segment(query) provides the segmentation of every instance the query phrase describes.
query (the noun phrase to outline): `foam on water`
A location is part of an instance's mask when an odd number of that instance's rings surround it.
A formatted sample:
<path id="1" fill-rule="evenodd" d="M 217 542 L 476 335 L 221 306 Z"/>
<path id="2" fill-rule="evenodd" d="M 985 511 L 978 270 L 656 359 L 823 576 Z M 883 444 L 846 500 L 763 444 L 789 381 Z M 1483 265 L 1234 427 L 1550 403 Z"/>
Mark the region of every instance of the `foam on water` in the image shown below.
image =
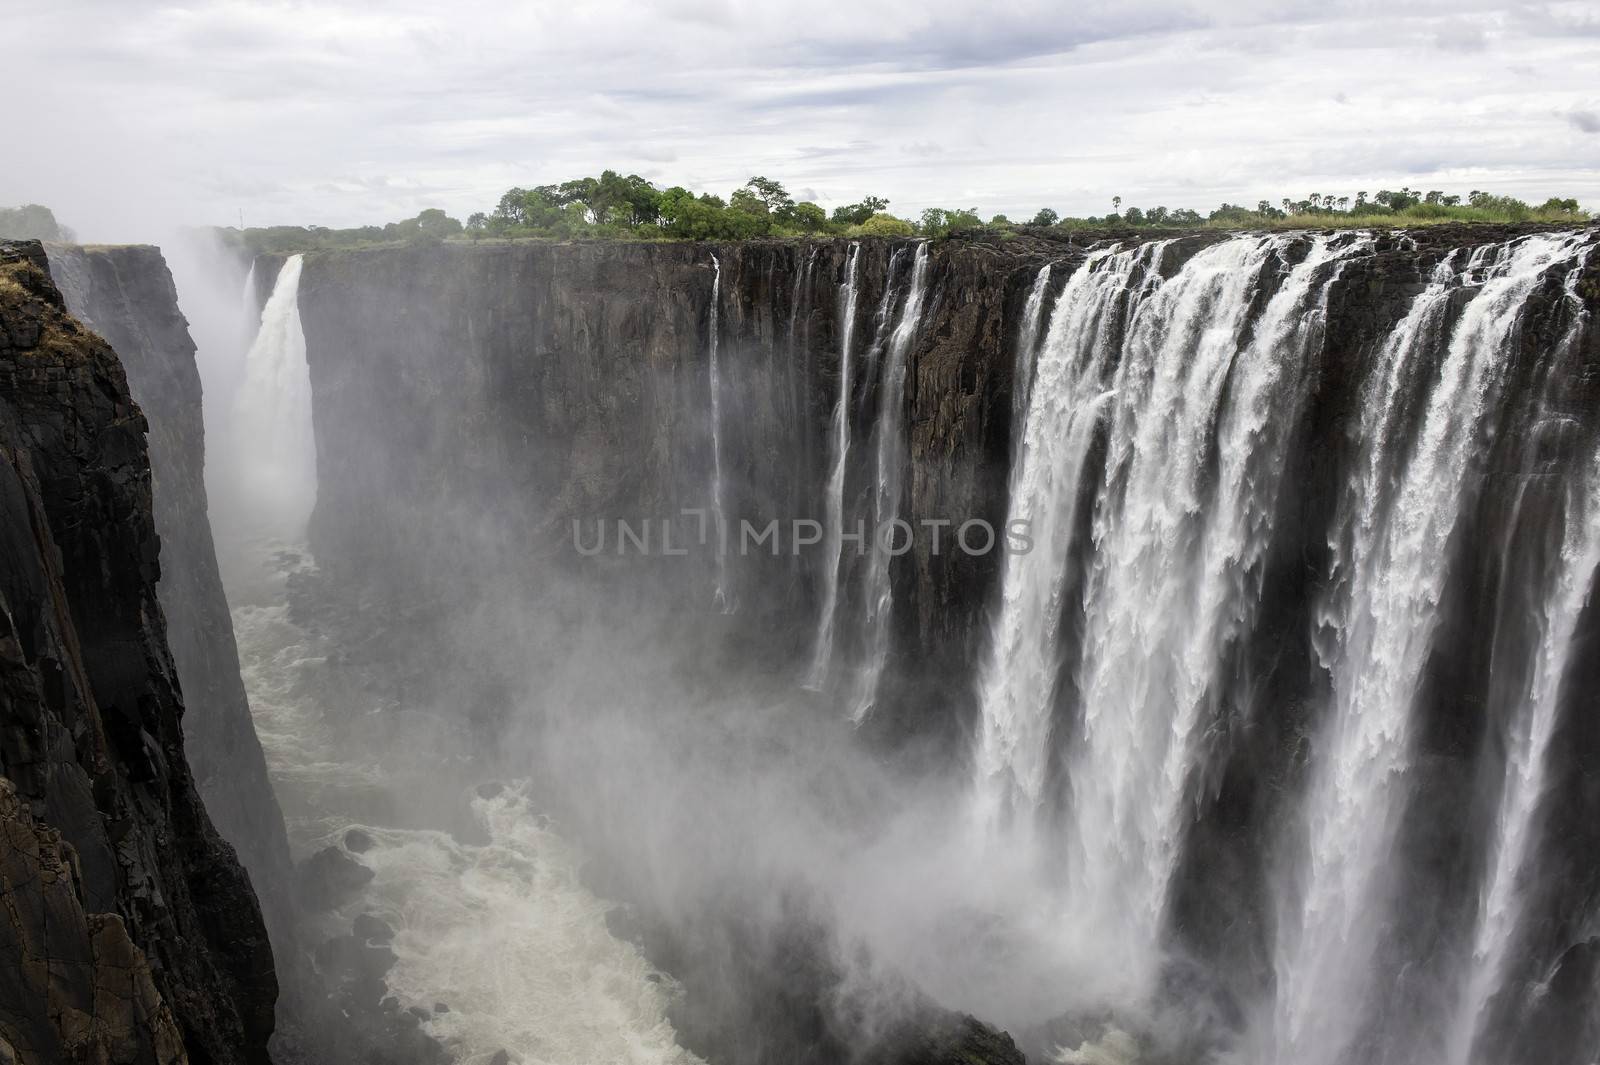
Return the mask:
<path id="1" fill-rule="evenodd" d="M 635 946 L 610 935 L 604 916 L 612 904 L 591 893 L 578 878 L 584 855 L 535 811 L 522 784 L 470 802 L 471 813 L 489 842 L 463 843 L 445 832 L 365 823 L 386 807 L 392 775 L 358 744 L 340 740 L 339 717 L 362 708 L 341 704 L 325 676 L 328 654 L 318 635 L 295 624 L 286 601 L 284 580 L 290 572 L 315 570 L 304 551 L 278 551 L 257 585 L 236 590 L 234 621 L 251 707 L 295 850 L 300 856 L 329 845 L 358 825 L 372 837 L 374 846 L 358 857 L 376 873 L 365 892 L 338 914 L 329 934 L 345 931 L 354 915 L 370 911 L 394 927 L 397 963 L 386 979 L 404 1007 L 446 1004 L 449 1012 L 432 1014 L 424 1026 L 466 1065 L 484 1064 L 503 1048 L 525 1065 L 603 1062 L 624 1065 L 691 1065 L 700 1059 L 679 1047 L 666 1012 L 676 988 L 669 977 L 655 971 Z"/>

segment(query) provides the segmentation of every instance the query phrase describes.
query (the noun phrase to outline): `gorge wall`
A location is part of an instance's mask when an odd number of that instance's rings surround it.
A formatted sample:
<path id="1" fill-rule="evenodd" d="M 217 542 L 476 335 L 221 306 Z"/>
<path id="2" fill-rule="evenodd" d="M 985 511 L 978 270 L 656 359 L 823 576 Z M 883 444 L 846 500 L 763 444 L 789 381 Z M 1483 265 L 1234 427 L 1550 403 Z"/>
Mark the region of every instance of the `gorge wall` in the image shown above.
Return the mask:
<path id="1" fill-rule="evenodd" d="M 311 537 L 320 564 L 359 601 L 448 627 L 484 588 L 517 585 L 534 597 L 572 583 L 725 632 L 751 672 L 806 680 L 830 594 L 839 619 L 825 691 L 870 681 L 861 721 L 882 750 L 912 751 L 959 775 L 978 763 L 1004 820 L 1034 819 L 1066 868 L 1081 847 L 1129 877 L 1081 884 L 1118 921 L 1159 944 L 1162 992 L 1203 1016 L 1195 1025 L 1273 1044 L 1280 1057 L 1307 1054 L 1299 994 L 1338 999 L 1337 1035 L 1319 1054 L 1388 1047 L 1399 1061 L 1455 1040 L 1464 998 L 1498 1061 L 1578 1061 L 1593 1032 L 1600 889 L 1593 855 L 1600 763 L 1588 667 L 1600 630 L 1580 547 L 1592 520 L 1589 470 L 1600 441 L 1600 270 L 1589 235 L 1542 237 L 1534 228 L 1442 226 L 1401 233 L 1052 240 L 821 243 L 448 245 L 308 254 L 298 293 L 313 387 L 320 492 Z M 1018 761 L 1004 690 L 1016 660 L 991 662 L 1006 570 L 1001 552 L 938 551 L 925 531 L 877 577 L 870 554 L 760 550 L 744 556 L 630 559 L 615 539 L 593 558 L 575 549 L 573 521 L 671 518 L 687 508 L 752 520 L 841 517 L 1004 525 L 1040 403 L 1086 410 L 1071 483 L 1056 478 L 1059 560 L 1034 628 L 1046 634 L 1032 762 Z M 1369 1001 L 1361 982 L 1317 990 L 1314 973 L 1370 970 L 1318 955 L 1318 804 L 1382 821 L 1371 849 L 1336 838 L 1332 854 L 1376 914 L 1372 949 L 1386 1001 Z M 1174 721 L 1097 757 L 1112 710 L 1154 722 Z M 1047 367 L 1079 374 L 1095 358 L 1080 405 L 1040 393 Z M 1537 883 L 1510 932 L 1494 932 L 1507 879 Z M 1490 992 L 1457 987 L 1487 953 L 1498 976 Z M 1085 820 L 1102 802 L 1115 837 Z"/>
<path id="2" fill-rule="evenodd" d="M 5 626 L 0 758 L 6 912 L 0 931 L 14 964 L 0 982 L 0 1047 L 21 1062 L 266 1062 L 277 988 L 267 936 L 249 878 L 204 811 L 185 757 L 181 724 L 183 706 L 157 593 L 159 540 L 153 515 L 144 419 L 111 347 L 67 315 L 40 244 L 0 244 L 0 433 L 4 442 Z"/>
<path id="3" fill-rule="evenodd" d="M 159 249 L 147 246 L 108 247 L 48 245 L 50 269 L 69 312 L 108 341 L 121 360 L 132 396 L 148 419 L 155 522 L 161 548 L 157 595 L 167 620 L 168 639 L 184 698 L 186 750 L 196 785 L 217 828 L 236 847 L 256 883 L 274 939 L 286 955 L 292 941 L 291 863 L 281 813 L 272 791 L 240 674 L 239 659 L 212 535 L 205 484 L 206 453 L 200 376 L 195 359 L 195 347 L 179 308 L 174 283 Z"/>

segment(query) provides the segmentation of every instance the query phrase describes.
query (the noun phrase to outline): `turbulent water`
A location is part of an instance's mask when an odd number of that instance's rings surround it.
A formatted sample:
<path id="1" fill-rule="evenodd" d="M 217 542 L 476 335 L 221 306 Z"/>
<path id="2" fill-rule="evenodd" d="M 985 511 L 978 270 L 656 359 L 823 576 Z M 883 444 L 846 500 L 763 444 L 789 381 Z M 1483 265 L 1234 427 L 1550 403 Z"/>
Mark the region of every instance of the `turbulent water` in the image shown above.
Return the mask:
<path id="1" fill-rule="evenodd" d="M 292 845 L 300 855 L 339 844 L 349 829 L 361 828 L 374 842 L 358 859 L 376 874 L 361 896 L 327 919 L 324 934 L 344 933 L 357 913 L 372 913 L 395 929 L 393 949 L 399 961 L 385 979 L 403 1007 L 419 1007 L 431 1015 L 424 1027 L 466 1065 L 484 1065 L 502 1048 L 527 1065 L 567 1065 L 578 1060 L 624 1065 L 692 1065 L 699 1060 L 679 1047 L 666 1012 L 675 988 L 637 949 L 609 933 L 604 915 L 613 905 L 591 893 L 578 878 L 585 856 L 536 811 L 521 781 L 481 796 L 469 791 L 461 800 L 488 842 L 465 842 L 446 830 L 392 825 L 396 778 L 419 772 L 376 756 L 340 723 L 350 695 L 329 673 L 329 646 L 291 619 L 285 585 L 288 575 L 315 570 L 301 546 L 285 545 L 266 551 L 248 587 L 230 589 L 243 674 L 275 789 L 284 808 Z"/>

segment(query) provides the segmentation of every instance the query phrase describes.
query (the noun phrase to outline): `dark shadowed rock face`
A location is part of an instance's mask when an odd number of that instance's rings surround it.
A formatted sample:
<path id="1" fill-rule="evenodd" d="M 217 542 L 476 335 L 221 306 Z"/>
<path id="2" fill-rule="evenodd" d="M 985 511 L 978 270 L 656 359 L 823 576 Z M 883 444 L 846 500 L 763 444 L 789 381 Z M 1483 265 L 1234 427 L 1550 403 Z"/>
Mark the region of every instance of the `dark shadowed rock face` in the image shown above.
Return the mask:
<path id="1" fill-rule="evenodd" d="M 208 517 L 201 384 L 195 352 L 166 263 L 155 247 L 48 245 L 49 268 L 70 313 L 110 342 L 126 373 L 130 392 L 147 418 L 156 529 L 160 539 L 158 598 L 167 619 L 168 639 L 183 694 L 185 748 L 198 789 L 217 829 L 238 851 L 255 883 L 279 954 L 289 954 L 292 942 L 291 863 L 282 816 L 271 788 L 240 673 L 238 654 Z"/>
<path id="2" fill-rule="evenodd" d="M 0 571 L 4 626 L 0 634 L 0 768 L 16 798 L 4 811 L 8 913 L 19 959 L 38 956 L 26 944 L 39 944 L 63 983 L 43 986 L 26 969 L 1 981 L 0 1034 L 24 1061 L 182 1061 L 163 1011 L 169 1011 L 192 1062 L 265 1062 L 277 990 L 270 950 L 254 892 L 231 847 L 217 834 L 198 797 L 185 757 L 180 721 L 183 709 L 156 590 L 159 545 L 153 516 L 144 420 L 111 347 L 67 315 L 39 244 L 0 244 Z M 55 1001 L 92 1004 L 92 1013 L 50 1013 Z M 110 1056 L 98 1059 L 70 1049 L 97 1041 Z M 64 921 L 57 937 L 49 923 L 52 914 Z"/>

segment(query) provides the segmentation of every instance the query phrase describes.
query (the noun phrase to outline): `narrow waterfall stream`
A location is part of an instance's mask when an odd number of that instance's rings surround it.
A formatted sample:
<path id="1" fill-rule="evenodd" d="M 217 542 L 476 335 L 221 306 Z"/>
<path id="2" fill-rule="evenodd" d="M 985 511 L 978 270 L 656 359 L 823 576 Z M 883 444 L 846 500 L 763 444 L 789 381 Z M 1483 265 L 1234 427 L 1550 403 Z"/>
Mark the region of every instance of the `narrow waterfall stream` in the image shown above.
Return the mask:
<path id="1" fill-rule="evenodd" d="M 304 256 L 296 254 L 286 258 L 261 314 L 259 328 L 246 356 L 244 380 L 235 399 L 233 433 L 229 443 L 237 479 L 229 506 L 245 512 L 247 521 L 259 527 L 265 523 L 280 533 L 303 528 L 315 500 L 316 458 L 312 442 L 310 381 L 306 363 L 306 347 L 297 301 Z"/>
<path id="2" fill-rule="evenodd" d="M 829 681 L 833 667 L 845 517 L 845 484 L 851 444 L 850 401 L 853 378 L 852 363 L 859 293 L 861 243 L 855 242 L 851 246 L 840 291 L 839 363 L 840 379 L 829 432 L 830 460 L 825 499 L 823 589 L 811 660 L 805 681 L 807 688 L 820 689 Z"/>
<path id="3" fill-rule="evenodd" d="M 721 293 L 721 262 L 712 255 L 713 281 L 708 321 L 709 403 L 711 415 L 712 473 L 711 487 L 712 537 L 716 547 L 716 582 L 713 601 L 727 614 L 734 610 L 734 596 L 728 585 L 727 555 L 729 550 L 729 534 L 723 478 L 722 408 L 722 382 L 719 363 L 719 337 Z"/>
<path id="4" fill-rule="evenodd" d="M 898 533 L 903 471 L 909 453 L 901 437 L 908 352 L 920 329 L 927 288 L 928 242 L 917 244 L 909 287 L 898 321 L 888 339 L 883 367 L 877 423 L 875 427 L 876 453 L 873 507 L 874 524 L 865 579 L 865 624 L 867 631 L 865 659 L 858 692 L 849 711 L 851 719 L 859 724 L 874 707 L 890 650 L 893 594 L 889 571 L 892 557 L 910 550 L 913 533 L 907 525 Z"/>

